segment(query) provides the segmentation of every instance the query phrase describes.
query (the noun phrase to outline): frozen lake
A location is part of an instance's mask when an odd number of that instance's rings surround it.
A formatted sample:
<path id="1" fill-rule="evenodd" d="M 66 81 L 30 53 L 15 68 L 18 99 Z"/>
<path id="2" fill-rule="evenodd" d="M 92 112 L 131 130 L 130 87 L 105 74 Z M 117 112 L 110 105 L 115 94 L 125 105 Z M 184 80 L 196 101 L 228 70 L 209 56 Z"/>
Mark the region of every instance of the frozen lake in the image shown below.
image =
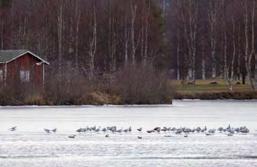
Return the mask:
<path id="1" fill-rule="evenodd" d="M 96 107 L 92 106 L 70 107 L 0 107 L 0 167 L 93 167 L 97 166 L 112 167 L 125 167 L 129 166 L 144 167 L 221 167 L 250 167 L 257 166 L 257 101 L 212 101 L 188 100 L 186 101 L 175 101 L 173 105 L 147 106 L 106 106 Z M 146 133 L 146 131 L 155 127 L 186 127 L 193 128 L 206 126 L 209 128 L 227 127 L 229 124 L 233 127 L 247 126 L 250 130 L 248 135 L 238 134 L 231 136 L 218 132 L 214 135 L 208 136 L 196 133 L 190 134 L 186 137 L 169 132 L 153 133 Z M 76 129 L 90 126 L 103 127 L 114 126 L 125 129 L 132 126 L 132 132 L 126 133 L 114 133 L 108 132 L 109 138 L 104 137 L 108 133 L 100 132 L 88 132 L 81 134 L 76 133 Z M 52 129 L 57 128 L 57 133 L 53 133 L 49 134 L 45 133 L 44 128 Z M 17 130 L 12 132 L 7 129 L 17 125 Z M 141 133 L 136 130 L 141 127 L 144 129 Z M 73 135 L 77 135 L 74 139 L 67 136 Z M 138 139 L 139 135 L 143 139 Z"/>

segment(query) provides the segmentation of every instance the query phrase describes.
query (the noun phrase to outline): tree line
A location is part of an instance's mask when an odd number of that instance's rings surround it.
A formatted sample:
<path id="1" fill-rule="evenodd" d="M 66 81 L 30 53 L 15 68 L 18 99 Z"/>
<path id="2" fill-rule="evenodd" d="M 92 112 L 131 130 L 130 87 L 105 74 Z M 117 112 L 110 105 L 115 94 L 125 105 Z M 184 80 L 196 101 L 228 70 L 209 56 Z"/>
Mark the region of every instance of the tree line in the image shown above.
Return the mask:
<path id="1" fill-rule="evenodd" d="M 170 103 L 172 98 L 172 90 L 163 72 L 167 65 L 168 59 L 165 60 L 165 44 L 163 41 L 164 24 L 162 14 L 158 4 L 151 0 L 37 0 L 0 0 L 0 49 L 28 49 L 46 59 L 51 64 L 47 67 L 45 88 L 43 93 L 35 93 L 30 85 L 22 85 L 18 84 L 6 88 L 0 89 L 0 104 L 84 104 L 127 104 Z"/>
<path id="2" fill-rule="evenodd" d="M 194 81 L 197 79 L 212 79 L 221 78 L 226 80 L 230 85 L 236 81 L 242 81 L 243 85 L 248 81 L 254 89 L 256 86 L 257 57 L 256 54 L 256 8 L 257 0 L 246 0 L 242 1 L 236 0 L 174 0 L 169 2 L 170 7 L 166 17 L 168 22 L 166 28 L 169 33 L 168 38 L 170 39 L 171 53 L 174 61 L 173 64 L 176 70 L 177 79 L 188 79 Z"/>
<path id="3" fill-rule="evenodd" d="M 53 0 L 39 0 L 35 1 L 29 0 L 0 0 L 0 49 L 28 49 L 43 56 L 52 64 L 48 69 L 49 76 L 54 74 L 61 79 L 76 75 L 82 76 L 90 79 L 100 75 L 116 73 L 126 66 L 135 65 L 142 66 L 152 64 L 157 71 L 170 70 L 178 80 L 189 81 L 194 83 L 196 79 L 212 79 L 223 78 L 231 85 L 234 81 L 240 81 L 244 84 L 249 81 L 253 89 L 256 87 L 256 63 L 257 59 L 255 51 L 256 45 L 256 0 L 169 0 Z"/>
<path id="4" fill-rule="evenodd" d="M 150 0 L 130 0 L 126 1 L 114 0 L 39 0 L 35 1 L 27 0 L 1 0 L 0 41 L 0 49 L 17 48 L 24 48 L 29 49 L 45 57 L 52 64 L 53 70 L 57 70 L 61 74 L 68 67 L 73 69 L 77 72 L 87 76 L 91 77 L 98 73 L 107 72 L 114 72 L 125 65 L 129 64 L 144 63 L 148 61 L 159 60 L 162 53 L 162 40 L 161 29 L 162 19 L 158 7 Z"/>

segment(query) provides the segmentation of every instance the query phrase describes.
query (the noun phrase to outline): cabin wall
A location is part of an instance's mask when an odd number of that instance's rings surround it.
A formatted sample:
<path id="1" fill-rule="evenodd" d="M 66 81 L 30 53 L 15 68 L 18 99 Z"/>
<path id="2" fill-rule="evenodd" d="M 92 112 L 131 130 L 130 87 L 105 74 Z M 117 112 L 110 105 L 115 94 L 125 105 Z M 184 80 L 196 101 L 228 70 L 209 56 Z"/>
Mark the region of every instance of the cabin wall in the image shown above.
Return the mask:
<path id="1" fill-rule="evenodd" d="M 10 84 L 18 84 L 23 83 L 20 79 L 20 71 L 29 71 L 29 82 L 26 82 L 26 84 L 30 84 L 35 87 L 42 87 L 43 85 L 43 67 L 44 66 L 35 64 L 41 62 L 42 61 L 40 61 L 31 55 L 30 54 L 26 54 L 22 56 L 7 64 L 7 83 Z"/>

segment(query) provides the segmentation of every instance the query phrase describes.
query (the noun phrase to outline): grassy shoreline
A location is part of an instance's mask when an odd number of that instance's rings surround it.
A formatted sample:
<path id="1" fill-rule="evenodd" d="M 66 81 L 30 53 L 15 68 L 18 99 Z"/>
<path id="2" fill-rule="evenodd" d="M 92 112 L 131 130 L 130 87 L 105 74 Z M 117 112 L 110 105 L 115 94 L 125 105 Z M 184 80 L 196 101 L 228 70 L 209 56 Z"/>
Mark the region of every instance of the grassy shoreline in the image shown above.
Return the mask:
<path id="1" fill-rule="evenodd" d="M 164 102 L 166 103 L 134 103 L 136 104 L 128 103 L 124 103 L 118 100 L 120 98 L 116 98 L 116 100 L 110 99 L 109 98 L 104 100 L 94 99 L 96 100 L 89 101 L 86 103 L 81 102 L 81 103 L 68 102 L 62 103 L 53 103 L 48 101 L 43 98 L 31 98 L 33 99 L 26 101 L 28 102 L 21 102 L 15 101 L 4 103 L 0 103 L 0 106 L 31 106 L 35 105 L 40 106 L 62 106 L 73 105 L 71 106 L 90 105 L 98 106 L 107 105 L 147 105 L 168 104 L 172 104 L 171 100 L 170 103 Z M 238 100 L 250 100 L 257 99 L 257 92 L 220 92 L 212 93 L 214 92 L 208 93 L 207 92 L 201 93 L 182 93 L 176 92 L 174 95 L 173 100 L 191 99 L 210 100 L 231 100 L 229 99 Z"/>
<path id="2" fill-rule="evenodd" d="M 186 93 L 177 93 L 174 95 L 174 99 L 192 99 L 209 100 L 218 100 L 229 99 L 242 100 L 246 100 L 257 99 L 257 93 L 256 91 L 254 92 L 220 92 L 212 93 L 214 92 L 209 93 L 205 92 L 205 93 Z"/>
<path id="3" fill-rule="evenodd" d="M 164 87 L 164 89 L 157 90 L 157 92 L 161 91 L 165 94 L 156 95 L 156 90 L 155 93 L 147 91 L 140 92 L 140 96 L 138 96 L 138 89 L 133 90 L 134 94 L 127 97 L 126 91 L 121 93 L 118 93 L 112 90 L 111 91 L 101 90 L 96 91 L 93 89 L 91 93 L 86 94 L 82 96 L 75 96 L 63 98 L 60 100 L 48 97 L 50 96 L 46 94 L 32 94 L 24 98 L 20 99 L 14 96 L 8 96 L 8 93 L 0 93 L 0 106 L 24 106 L 31 105 L 46 106 L 83 105 L 95 105 L 99 106 L 104 105 L 145 105 L 168 104 L 172 104 L 172 100 L 181 99 L 190 99 L 213 100 L 222 100 L 227 99 L 244 100 L 257 99 L 257 91 L 252 90 L 249 85 L 235 84 L 233 86 L 233 91 L 230 91 L 227 84 L 221 80 L 216 81 L 218 84 L 209 84 L 213 81 L 207 80 L 208 81 L 197 80 L 195 85 L 189 84 L 183 84 L 179 81 L 171 81 L 168 87 Z M 169 96 L 172 94 L 165 91 L 175 88 L 176 91 L 172 93 L 174 96 Z M 138 101 L 133 101 L 134 97 L 137 97 Z M 121 90 L 126 90 L 125 88 L 122 87 Z M 154 95 L 155 99 L 149 95 Z M 152 91 L 152 87 L 148 89 Z M 144 100 L 141 100 L 143 96 Z"/>
<path id="4" fill-rule="evenodd" d="M 181 84 L 181 81 L 174 81 L 173 84 L 176 88 L 176 92 L 174 96 L 174 99 L 194 99 L 209 100 L 230 99 L 242 100 L 257 99 L 257 91 L 253 91 L 250 86 L 249 84 L 244 85 L 239 83 L 234 83 L 233 86 L 233 91 L 229 90 L 229 86 L 227 84 L 224 80 L 216 80 L 215 79 L 215 84 L 213 84 L 214 81 L 210 80 L 197 80 L 195 84 Z"/>
<path id="5" fill-rule="evenodd" d="M 0 106 L 77 106 L 86 105 L 90 106 L 90 105 L 94 106 L 113 105 L 156 105 L 163 104 L 165 105 L 172 104 L 172 99 L 168 100 L 168 99 L 161 101 L 157 103 L 151 102 L 144 102 L 132 103 L 123 101 L 121 97 L 120 96 L 103 93 L 97 92 L 99 93 L 94 93 L 89 97 L 87 99 L 81 100 L 77 99 L 73 99 L 66 101 L 59 101 L 61 102 L 52 101 L 48 99 L 43 96 L 32 96 L 26 99 L 21 101 L 13 98 L 2 100 L 0 95 Z"/>

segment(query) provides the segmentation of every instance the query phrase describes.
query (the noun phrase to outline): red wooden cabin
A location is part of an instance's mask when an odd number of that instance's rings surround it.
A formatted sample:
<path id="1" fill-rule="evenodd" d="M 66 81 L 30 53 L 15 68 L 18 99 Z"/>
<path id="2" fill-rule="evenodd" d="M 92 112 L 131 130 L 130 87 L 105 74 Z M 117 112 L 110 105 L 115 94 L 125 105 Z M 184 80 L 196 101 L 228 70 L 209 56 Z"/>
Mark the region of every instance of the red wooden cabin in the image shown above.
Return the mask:
<path id="1" fill-rule="evenodd" d="M 45 65 L 49 65 L 49 62 L 48 62 L 37 55 L 27 50 L 0 50 L 0 85 L 4 85 L 19 84 L 23 83 L 25 84 L 27 83 L 37 87 L 42 87 L 44 86 L 45 76 Z"/>

